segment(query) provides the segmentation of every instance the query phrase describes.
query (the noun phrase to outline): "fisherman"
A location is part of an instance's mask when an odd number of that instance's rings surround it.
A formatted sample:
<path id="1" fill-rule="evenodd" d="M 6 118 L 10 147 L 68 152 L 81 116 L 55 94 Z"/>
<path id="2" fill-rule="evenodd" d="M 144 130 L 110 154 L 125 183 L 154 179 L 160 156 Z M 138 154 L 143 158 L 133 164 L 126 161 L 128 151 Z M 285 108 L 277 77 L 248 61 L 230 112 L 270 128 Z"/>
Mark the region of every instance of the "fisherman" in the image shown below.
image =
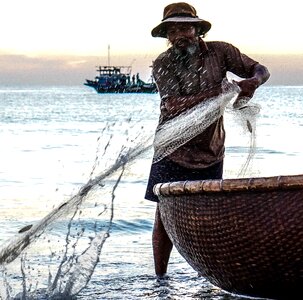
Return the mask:
<path id="1" fill-rule="evenodd" d="M 266 67 L 241 52 L 235 47 L 229 43 L 215 41 L 205 42 L 203 39 L 211 27 L 211 23 L 199 18 L 194 7 L 184 2 L 170 4 L 164 8 L 163 19 L 161 23 L 153 29 L 151 33 L 153 37 L 167 38 L 171 47 L 157 57 L 153 64 L 153 74 L 161 99 L 159 125 L 202 102 L 207 99 L 217 96 L 222 93 L 222 82 L 226 80 L 227 70 L 244 79 L 237 82 L 240 92 L 234 104 L 236 106 L 244 99 L 248 100 L 253 97 L 255 91 L 259 86 L 267 81 L 270 75 Z M 223 117 L 221 116 L 203 132 L 189 141 L 161 160 L 152 164 L 147 187 L 145 198 L 158 203 L 158 199 L 153 193 L 153 188 L 155 184 L 162 182 L 189 180 L 221 179 L 223 174 L 223 165 L 225 134 L 223 123 Z M 155 271 L 157 276 L 162 277 L 166 274 L 168 262 L 173 245 L 167 234 L 162 222 L 158 204 L 157 205 L 152 237 Z"/>

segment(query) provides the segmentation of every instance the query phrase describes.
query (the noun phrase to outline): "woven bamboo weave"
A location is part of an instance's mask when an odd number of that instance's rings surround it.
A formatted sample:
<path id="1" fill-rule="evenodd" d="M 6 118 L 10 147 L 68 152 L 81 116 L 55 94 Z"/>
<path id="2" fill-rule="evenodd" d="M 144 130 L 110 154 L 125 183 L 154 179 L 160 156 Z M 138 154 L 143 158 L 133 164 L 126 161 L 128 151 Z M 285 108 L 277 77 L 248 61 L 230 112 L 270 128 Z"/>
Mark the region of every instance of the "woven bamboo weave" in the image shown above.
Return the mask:
<path id="1" fill-rule="evenodd" d="M 212 180 L 163 183 L 155 186 L 154 193 L 158 196 L 161 218 L 171 240 L 179 252 L 195 270 L 215 285 L 227 291 L 244 295 L 277 299 L 303 299 L 303 265 L 302 261 L 303 253 L 303 175 L 261 178 Z"/>

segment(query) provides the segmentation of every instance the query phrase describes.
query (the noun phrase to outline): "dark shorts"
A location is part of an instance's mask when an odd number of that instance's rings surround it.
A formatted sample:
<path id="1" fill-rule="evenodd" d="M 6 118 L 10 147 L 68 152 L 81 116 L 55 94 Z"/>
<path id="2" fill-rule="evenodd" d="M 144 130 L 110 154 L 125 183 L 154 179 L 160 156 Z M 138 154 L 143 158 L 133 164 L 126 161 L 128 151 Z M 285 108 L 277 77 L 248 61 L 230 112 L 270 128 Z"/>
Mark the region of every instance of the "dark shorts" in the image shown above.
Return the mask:
<path id="1" fill-rule="evenodd" d="M 153 201 L 158 203 L 158 198 L 153 192 L 153 187 L 158 183 L 162 183 L 176 181 L 194 180 L 217 179 L 221 179 L 223 174 L 223 161 L 204 169 L 191 169 L 183 167 L 176 163 L 166 158 L 165 158 L 160 161 L 156 163 L 152 164 L 146 191 L 145 199 Z"/>

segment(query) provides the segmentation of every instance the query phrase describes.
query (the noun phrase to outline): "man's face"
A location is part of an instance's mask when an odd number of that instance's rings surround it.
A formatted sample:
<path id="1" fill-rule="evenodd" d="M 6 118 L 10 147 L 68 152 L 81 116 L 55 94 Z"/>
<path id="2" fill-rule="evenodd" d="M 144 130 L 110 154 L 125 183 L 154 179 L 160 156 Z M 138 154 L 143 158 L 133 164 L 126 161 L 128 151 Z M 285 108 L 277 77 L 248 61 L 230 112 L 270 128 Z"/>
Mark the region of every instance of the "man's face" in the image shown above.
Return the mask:
<path id="1" fill-rule="evenodd" d="M 196 44 L 197 40 L 196 29 L 191 23 L 183 23 L 179 22 L 181 23 L 168 23 L 167 28 L 167 37 L 171 44 L 176 48 L 181 51 L 186 51 L 191 47 Z"/>

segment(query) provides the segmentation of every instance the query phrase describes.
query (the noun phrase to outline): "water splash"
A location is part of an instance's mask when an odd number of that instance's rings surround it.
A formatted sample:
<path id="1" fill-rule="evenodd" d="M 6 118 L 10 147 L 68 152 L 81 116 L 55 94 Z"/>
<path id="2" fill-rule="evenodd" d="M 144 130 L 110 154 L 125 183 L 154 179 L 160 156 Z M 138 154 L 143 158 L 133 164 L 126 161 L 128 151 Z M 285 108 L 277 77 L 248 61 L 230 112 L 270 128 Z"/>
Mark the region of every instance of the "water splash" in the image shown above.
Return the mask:
<path id="1" fill-rule="evenodd" d="M 16 260 L 16 265 L 20 264 L 21 277 L 22 283 L 22 293 L 17 296 L 21 299 L 35 299 L 39 293 L 39 300 L 44 295 L 49 299 L 63 298 L 67 299 L 77 294 L 86 286 L 90 279 L 98 262 L 102 247 L 109 236 L 113 221 L 115 192 L 125 170 L 126 165 L 130 165 L 136 158 L 145 153 L 151 148 L 152 137 L 148 138 L 143 138 L 139 132 L 135 137 L 128 136 L 118 152 L 119 154 L 114 163 L 100 173 L 96 177 L 92 178 L 99 162 L 99 157 L 96 153 L 96 157 L 89 181 L 81 187 L 78 193 L 67 201 L 62 202 L 60 205 L 35 224 L 26 226 L 20 230 L 18 234 L 3 245 L 0 251 L 0 271 L 2 275 L 2 282 L 0 292 L 1 299 L 11 299 L 14 292 L 8 281 L 9 275 L 9 269 Z M 38 288 L 38 282 L 31 282 L 33 278 L 41 277 L 41 270 L 38 270 L 36 275 L 32 276 L 34 269 L 32 266 L 32 261 L 27 256 L 26 251 L 30 250 L 31 246 L 35 245 L 36 251 L 39 251 L 37 244 L 38 240 L 47 240 L 47 233 L 58 224 L 59 220 L 67 218 L 68 223 L 63 253 L 60 256 L 59 266 L 55 268 L 55 272 L 49 269 L 47 283 L 44 282 L 45 289 Z M 86 230 L 85 225 L 81 227 L 80 221 L 80 216 L 83 212 L 85 202 L 91 202 L 93 198 L 105 195 L 111 195 L 110 205 L 106 205 L 99 200 L 102 208 L 97 217 L 99 217 L 107 211 L 110 215 L 108 219 L 99 229 L 96 220 L 93 226 L 94 236 L 88 236 L 89 242 L 88 246 L 84 246 L 81 242 Z M 106 180 L 117 174 L 118 175 L 110 192 L 106 190 Z M 113 153 L 110 148 L 114 143 L 111 135 L 105 146 L 102 156 L 107 152 Z M 52 258 L 58 254 L 50 249 Z M 98 204 L 94 204 L 94 211 L 97 205 Z M 55 263 L 51 260 L 50 265 Z"/>

